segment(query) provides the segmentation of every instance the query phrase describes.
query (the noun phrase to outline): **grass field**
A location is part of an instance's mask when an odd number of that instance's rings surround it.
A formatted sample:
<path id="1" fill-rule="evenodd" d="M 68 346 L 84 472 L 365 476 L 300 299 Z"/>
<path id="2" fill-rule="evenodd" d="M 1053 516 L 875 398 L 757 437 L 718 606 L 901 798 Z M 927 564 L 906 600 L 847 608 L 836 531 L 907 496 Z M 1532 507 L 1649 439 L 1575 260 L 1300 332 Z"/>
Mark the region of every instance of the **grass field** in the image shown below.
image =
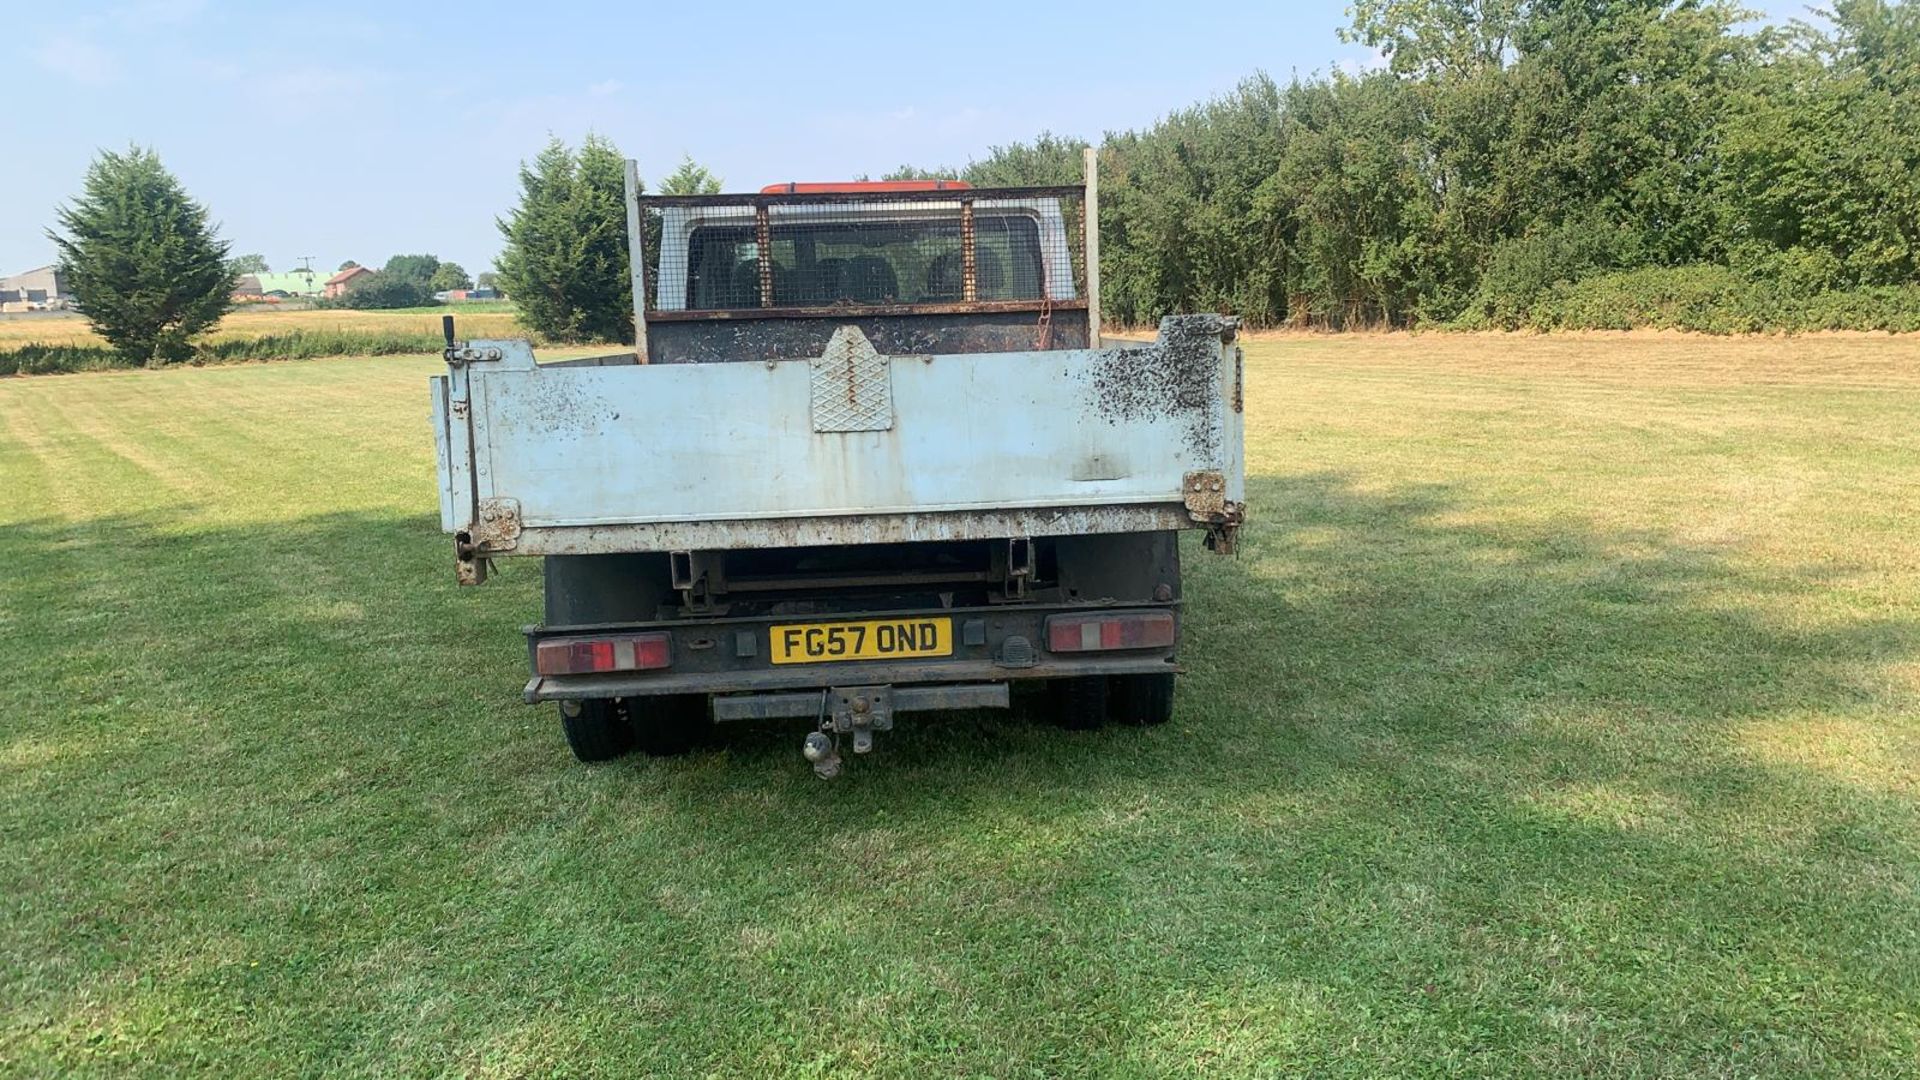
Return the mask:
<path id="1" fill-rule="evenodd" d="M 1002 717 L 906 724 L 831 786 L 805 769 L 795 733 L 743 733 L 692 759 L 576 766 L 550 714 L 517 703 L 538 568 L 514 562 L 482 590 L 459 590 L 436 517 L 422 357 L 0 381 L 0 663 L 1 1072 L 294 1074 L 1098 1076 L 1133 1075 L 1920 1075 L 1920 344 L 1899 338 L 1401 337 L 1265 338 L 1248 348 L 1251 525 L 1237 559 L 1189 550 L 1188 675 L 1172 725 L 1076 734 Z"/>
<path id="2" fill-rule="evenodd" d="M 207 337 L 214 341 L 294 332 L 411 333 L 439 335 L 442 314 L 454 314 L 462 337 L 525 336 L 518 327 L 510 304 L 475 304 L 472 311 L 465 305 L 385 311 L 319 310 L 277 310 L 254 306 L 228 314 Z M 78 314 L 51 317 L 0 318 L 0 350 L 32 343 L 51 345 L 96 345 L 104 343 Z"/>

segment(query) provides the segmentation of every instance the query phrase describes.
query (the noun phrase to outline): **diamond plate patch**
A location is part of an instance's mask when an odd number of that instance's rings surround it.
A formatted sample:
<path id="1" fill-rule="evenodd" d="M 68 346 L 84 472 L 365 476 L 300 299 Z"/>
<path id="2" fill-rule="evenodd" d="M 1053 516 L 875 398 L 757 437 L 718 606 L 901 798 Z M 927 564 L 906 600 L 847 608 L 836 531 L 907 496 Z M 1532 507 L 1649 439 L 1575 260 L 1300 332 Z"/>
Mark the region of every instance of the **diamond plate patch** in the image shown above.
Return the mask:
<path id="1" fill-rule="evenodd" d="M 891 430 L 893 422 L 889 360 L 878 353 L 857 326 L 842 326 L 835 331 L 821 356 L 811 359 L 811 418 L 815 432 L 842 432 Z"/>

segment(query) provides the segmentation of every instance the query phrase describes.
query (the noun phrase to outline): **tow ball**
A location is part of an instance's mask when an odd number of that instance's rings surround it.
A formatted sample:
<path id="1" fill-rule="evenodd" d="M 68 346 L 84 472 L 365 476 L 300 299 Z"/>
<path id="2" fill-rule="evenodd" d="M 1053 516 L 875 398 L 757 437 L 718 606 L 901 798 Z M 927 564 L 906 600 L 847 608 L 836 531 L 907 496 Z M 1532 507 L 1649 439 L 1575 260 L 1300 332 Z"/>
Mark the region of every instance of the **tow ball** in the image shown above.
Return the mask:
<path id="1" fill-rule="evenodd" d="M 809 733 L 804 740 L 802 754 L 823 780 L 838 777 L 843 765 L 839 750 L 840 735 L 850 735 L 854 754 L 866 754 L 872 750 L 874 733 L 893 729 L 892 691 L 889 685 L 828 688 L 823 691 L 817 730 Z"/>

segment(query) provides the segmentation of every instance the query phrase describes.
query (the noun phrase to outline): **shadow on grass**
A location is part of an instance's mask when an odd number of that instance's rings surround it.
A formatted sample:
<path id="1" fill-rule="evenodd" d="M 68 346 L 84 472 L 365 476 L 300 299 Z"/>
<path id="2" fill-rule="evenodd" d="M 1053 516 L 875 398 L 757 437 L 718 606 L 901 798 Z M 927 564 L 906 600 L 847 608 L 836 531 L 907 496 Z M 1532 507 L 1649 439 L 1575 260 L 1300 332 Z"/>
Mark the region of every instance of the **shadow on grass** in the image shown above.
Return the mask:
<path id="1" fill-rule="evenodd" d="M 1764 612 L 1817 596 L 1819 581 L 1789 566 L 1762 572 L 1666 535 L 1476 520 L 1441 487 L 1378 494 L 1325 474 L 1255 481 L 1255 521 L 1237 560 L 1190 551 L 1184 682 L 1174 724 L 1078 735 L 996 716 L 906 723 L 834 786 L 817 783 L 799 760 L 797 731 L 740 731 L 700 756 L 587 769 L 569 760 L 550 713 L 517 704 L 525 657 L 515 629 L 539 608 L 531 562 L 480 591 L 455 588 L 446 543 L 427 519 L 345 515 L 242 530 L 138 519 L 16 525 L 0 541 L 10 670 L 4 804 L 14 848 L 7 877 L 61 975 L 41 989 L 57 1002 L 117 963 L 96 941 L 198 933 L 211 925 L 340 964 L 425 935 L 416 912 L 427 896 L 465 906 L 433 939 L 462 959 L 421 965 L 455 993 L 488 985 L 501 1011 L 541 991 L 507 976 L 535 948 L 697 1000 L 731 1048 L 668 1034 L 712 1062 L 791 1034 L 767 997 L 824 1009 L 851 979 L 896 977 L 903 957 L 942 972 L 898 1006 L 934 1037 L 949 1029 L 1018 1057 L 1068 1044 L 1115 1061 L 1181 1059 L 1182 1039 L 1298 1063 L 1425 1061 L 1562 1069 L 1671 1065 L 1768 1070 L 1868 1063 L 1911 1046 L 1916 993 L 1914 805 L 1868 783 L 1756 756 L 1741 736 L 1756 721 L 1876 713 L 1887 665 L 1912 659 L 1920 627 L 1910 618 L 1783 621 Z M 1090 1045 L 1032 1011 L 1081 1017 L 1103 1036 Z M 317 928 L 386 917 L 385 931 L 328 940 Z M 589 947 L 611 939 L 648 955 L 609 960 Z M 155 879 L 155 863 L 219 873 Z"/>

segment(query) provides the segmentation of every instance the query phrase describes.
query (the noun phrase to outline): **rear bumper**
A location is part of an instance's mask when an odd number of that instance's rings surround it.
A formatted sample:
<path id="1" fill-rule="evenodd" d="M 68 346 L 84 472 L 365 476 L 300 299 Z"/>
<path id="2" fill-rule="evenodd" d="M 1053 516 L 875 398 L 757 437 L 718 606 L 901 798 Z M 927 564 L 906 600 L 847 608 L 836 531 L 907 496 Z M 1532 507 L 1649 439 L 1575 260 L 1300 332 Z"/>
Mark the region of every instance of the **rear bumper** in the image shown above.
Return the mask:
<path id="1" fill-rule="evenodd" d="M 889 707 L 893 712 L 909 712 L 997 708 L 1007 708 L 1011 702 L 1007 683 L 952 683 L 891 688 Z M 761 720 L 779 718 L 825 718 L 830 712 L 829 690 L 752 694 L 719 695 L 713 699 L 713 717 L 717 721 Z"/>
<path id="2" fill-rule="evenodd" d="M 530 651 L 543 638 L 600 630 L 671 632 L 674 638 L 673 663 L 668 669 L 586 675 L 534 675 L 525 686 L 524 697 L 528 702 L 665 695 L 790 694 L 841 686 L 956 687 L 961 685 L 1000 686 L 1017 681 L 1073 677 L 1178 672 L 1173 647 L 1059 655 L 1045 650 L 1045 620 L 1049 615 L 1097 610 L 1175 610 L 1178 602 L 1142 604 L 1058 605 L 1022 604 L 980 609 L 950 609 L 927 612 L 889 612 L 884 614 L 951 616 L 955 622 L 955 654 L 949 657 L 775 665 L 769 661 L 768 635 L 773 627 L 786 623 L 867 617 L 863 613 L 823 616 L 695 620 L 624 625 L 617 627 L 543 627 L 527 629 Z M 959 705 L 921 705 L 917 708 L 973 707 L 1004 702 L 982 702 Z"/>
<path id="3" fill-rule="evenodd" d="M 991 662 L 952 661 L 899 663 L 872 661 L 843 664 L 810 665 L 800 670 L 772 670 L 717 673 L 644 673 L 580 676 L 533 676 L 525 686 L 524 697 L 527 702 L 659 695 L 820 690 L 831 686 L 876 685 L 906 686 L 988 682 L 1006 683 L 1018 680 L 1129 674 L 1178 673 L 1182 669 L 1169 658 L 1156 655 L 1037 662 L 1029 667 L 1007 668 Z"/>

